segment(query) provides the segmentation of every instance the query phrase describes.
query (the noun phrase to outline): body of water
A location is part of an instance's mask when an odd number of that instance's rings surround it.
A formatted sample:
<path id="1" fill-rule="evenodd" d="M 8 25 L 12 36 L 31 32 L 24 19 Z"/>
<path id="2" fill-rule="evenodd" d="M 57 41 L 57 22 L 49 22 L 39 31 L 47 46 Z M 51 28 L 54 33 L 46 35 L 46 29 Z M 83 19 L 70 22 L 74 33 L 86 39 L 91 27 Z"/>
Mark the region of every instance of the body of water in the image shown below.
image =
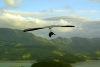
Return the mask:
<path id="1" fill-rule="evenodd" d="M 37 62 L 35 61 L 0 61 L 0 67 L 31 67 L 32 64 Z"/>
<path id="2" fill-rule="evenodd" d="M 0 61 L 0 67 L 31 67 L 32 64 L 37 62 L 35 61 Z M 93 60 L 93 61 L 79 62 L 80 63 L 70 64 L 74 67 L 100 67 L 100 61 L 98 60 Z"/>
<path id="3" fill-rule="evenodd" d="M 100 60 L 93 60 L 91 61 L 81 62 L 73 64 L 71 65 L 74 67 L 100 67 Z"/>

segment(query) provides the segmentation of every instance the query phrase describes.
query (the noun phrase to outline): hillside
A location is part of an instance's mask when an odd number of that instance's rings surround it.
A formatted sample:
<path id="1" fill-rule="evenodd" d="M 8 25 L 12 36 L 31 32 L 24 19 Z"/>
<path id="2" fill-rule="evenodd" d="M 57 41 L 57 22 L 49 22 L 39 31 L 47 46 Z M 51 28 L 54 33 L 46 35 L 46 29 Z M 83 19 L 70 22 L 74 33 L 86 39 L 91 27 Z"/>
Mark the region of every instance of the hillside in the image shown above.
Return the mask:
<path id="1" fill-rule="evenodd" d="M 0 60 L 40 60 L 38 61 L 46 59 L 59 60 L 63 60 L 63 61 L 72 63 L 75 62 L 84 61 L 85 59 L 81 57 L 79 57 L 65 51 L 59 47 L 58 48 L 57 44 L 51 41 L 44 38 L 38 37 L 30 33 L 25 33 L 21 30 L 13 29 L 4 28 L 0 28 Z"/>
<path id="2" fill-rule="evenodd" d="M 39 44 L 43 45 L 47 44 L 45 45 L 52 44 L 52 45 L 54 44 L 50 41 L 44 38 L 38 37 L 34 35 L 31 33 L 25 33 L 21 30 L 13 29 L 4 28 L 0 28 L 0 41 L 3 42 L 3 41 L 15 43 L 23 43 L 25 45 L 35 45 Z"/>
<path id="3" fill-rule="evenodd" d="M 51 41 L 55 43 L 61 48 L 66 51 L 71 52 L 75 54 L 82 55 L 82 54 L 87 56 L 90 57 L 92 58 L 90 59 L 100 59 L 100 38 L 90 38 L 92 39 L 87 38 L 75 37 L 68 39 L 69 38 L 64 38 L 58 37 L 58 38 L 51 40 Z"/>
<path id="4" fill-rule="evenodd" d="M 4 60 L 18 60 L 33 59 L 37 59 L 35 60 L 39 59 L 52 58 L 60 56 L 71 58 L 70 57 L 68 54 L 72 55 L 74 58 L 72 59 L 76 58 L 73 56 L 77 55 L 75 56 L 80 56 L 87 59 L 100 59 L 100 48 L 99 50 L 100 44 L 99 46 L 100 42 L 100 38 L 90 38 L 92 39 L 86 38 L 77 37 L 69 38 L 63 38 L 59 37 L 51 40 L 48 40 L 44 38 L 33 35 L 35 34 L 29 33 L 25 33 L 21 30 L 14 29 L 4 28 L 0 28 L 0 52 L 1 56 L 0 54 L 0 59 Z M 73 55 L 69 53 L 74 53 L 74 55 Z M 17 59 L 16 58 L 17 56 Z"/>

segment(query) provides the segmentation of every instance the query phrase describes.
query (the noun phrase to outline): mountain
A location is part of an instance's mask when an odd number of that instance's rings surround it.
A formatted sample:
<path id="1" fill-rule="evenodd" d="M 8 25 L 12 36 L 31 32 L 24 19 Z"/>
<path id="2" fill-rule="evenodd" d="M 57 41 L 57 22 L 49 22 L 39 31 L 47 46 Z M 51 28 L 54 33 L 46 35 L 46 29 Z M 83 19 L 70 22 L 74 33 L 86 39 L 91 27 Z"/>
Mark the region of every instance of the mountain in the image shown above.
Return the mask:
<path id="1" fill-rule="evenodd" d="M 92 58 L 90 59 L 100 59 L 100 38 L 90 38 L 92 39 L 87 38 L 75 37 L 69 38 L 71 39 L 65 38 L 58 37 L 58 38 L 51 40 L 51 41 L 55 43 L 61 48 L 66 51 L 71 52 L 73 53 L 82 55 L 82 54 L 87 56 L 90 57 Z"/>
<path id="2" fill-rule="evenodd" d="M 51 59 L 55 61 L 64 60 L 62 61 L 73 63 L 71 62 L 75 62 L 84 61 L 85 59 L 81 57 L 79 57 L 70 53 L 66 51 L 65 51 L 61 48 L 54 42 L 50 40 L 45 39 L 45 38 L 38 37 L 31 33 L 26 33 L 21 30 L 14 29 L 4 28 L 0 28 L 0 60 L 38 60 L 38 61 L 46 59 Z"/>
<path id="3" fill-rule="evenodd" d="M 48 40 L 44 38 L 33 35 L 35 34 L 30 33 L 26 33 L 21 30 L 5 28 L 0 28 L 0 59 L 5 60 L 20 60 L 33 59 L 37 59 L 35 60 L 40 59 L 38 60 L 42 59 L 53 58 L 54 60 L 55 56 L 57 60 L 58 59 L 57 57 L 61 58 L 61 56 L 63 57 L 67 57 L 66 59 L 67 60 L 69 60 L 71 62 L 75 62 L 79 60 L 75 59 L 78 55 L 78 57 L 80 56 L 82 61 L 82 57 L 87 59 L 100 59 L 100 47 L 99 49 L 100 45 L 99 46 L 100 42 L 100 38 L 90 38 L 92 39 L 86 38 L 76 37 L 68 38 L 64 38 L 60 37 L 50 40 Z M 73 61 L 71 61 L 68 59 L 67 58 L 69 58 Z M 71 54 L 72 53 L 74 54 Z M 73 59 L 75 60 L 72 60 Z"/>
<path id="4" fill-rule="evenodd" d="M 99 43 L 100 45 L 100 38 L 90 38 L 92 39 L 87 38 L 75 37 L 68 39 L 69 38 L 64 38 L 58 37 L 58 38 L 51 40 L 53 42 L 57 44 L 58 46 L 64 48 L 62 49 L 66 48 L 64 49 L 69 51 L 76 52 L 87 52 L 92 53 L 98 50 L 100 50 L 99 46 L 100 47 Z M 66 49 L 67 48 L 69 49 Z"/>
<path id="5" fill-rule="evenodd" d="M 44 38 L 38 37 L 34 35 L 31 33 L 25 33 L 21 30 L 13 29 L 4 28 L 0 28 L 0 41 L 3 41 L 15 43 L 20 43 L 20 42 L 24 44 L 24 45 L 28 45 L 26 44 L 30 45 L 34 45 L 41 44 L 41 45 L 46 44 L 47 45 L 52 43 L 53 44 L 52 42 Z"/>

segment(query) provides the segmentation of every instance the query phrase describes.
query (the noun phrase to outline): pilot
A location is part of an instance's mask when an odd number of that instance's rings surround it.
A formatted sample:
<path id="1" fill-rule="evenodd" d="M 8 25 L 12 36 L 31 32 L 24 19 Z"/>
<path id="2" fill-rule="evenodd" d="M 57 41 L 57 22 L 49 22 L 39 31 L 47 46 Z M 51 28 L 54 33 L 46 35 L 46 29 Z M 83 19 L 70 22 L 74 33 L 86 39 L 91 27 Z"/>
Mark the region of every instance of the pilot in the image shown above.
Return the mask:
<path id="1" fill-rule="evenodd" d="M 49 33 L 49 37 L 53 36 L 51 35 L 57 35 L 55 34 L 54 33 L 50 31 Z"/>

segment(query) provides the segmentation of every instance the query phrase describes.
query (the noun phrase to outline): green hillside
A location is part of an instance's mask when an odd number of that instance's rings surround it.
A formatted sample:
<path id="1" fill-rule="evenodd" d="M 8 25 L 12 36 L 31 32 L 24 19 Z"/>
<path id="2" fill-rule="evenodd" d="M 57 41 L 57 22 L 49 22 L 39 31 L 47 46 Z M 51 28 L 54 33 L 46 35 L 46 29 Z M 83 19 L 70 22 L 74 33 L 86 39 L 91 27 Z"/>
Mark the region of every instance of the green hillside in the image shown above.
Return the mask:
<path id="1" fill-rule="evenodd" d="M 41 61 L 45 59 L 51 59 L 55 61 L 61 61 L 61 60 L 65 62 L 72 63 L 78 62 L 80 61 L 84 61 L 85 59 L 81 57 L 79 57 L 70 53 L 69 53 L 66 51 L 65 51 L 61 48 L 54 42 L 46 39 L 44 38 L 38 37 L 30 33 L 25 33 L 21 30 L 13 29 L 4 28 L 0 28 L 0 60 L 36 60 Z"/>
<path id="2" fill-rule="evenodd" d="M 75 37 L 71 38 L 67 39 L 69 38 L 64 38 L 58 37 L 58 38 L 51 40 L 51 41 L 55 43 L 61 48 L 65 51 L 71 52 L 75 54 L 76 55 L 78 55 L 86 57 L 86 55 L 88 59 L 100 59 L 100 38 L 90 38 L 92 39 L 87 38 Z"/>

